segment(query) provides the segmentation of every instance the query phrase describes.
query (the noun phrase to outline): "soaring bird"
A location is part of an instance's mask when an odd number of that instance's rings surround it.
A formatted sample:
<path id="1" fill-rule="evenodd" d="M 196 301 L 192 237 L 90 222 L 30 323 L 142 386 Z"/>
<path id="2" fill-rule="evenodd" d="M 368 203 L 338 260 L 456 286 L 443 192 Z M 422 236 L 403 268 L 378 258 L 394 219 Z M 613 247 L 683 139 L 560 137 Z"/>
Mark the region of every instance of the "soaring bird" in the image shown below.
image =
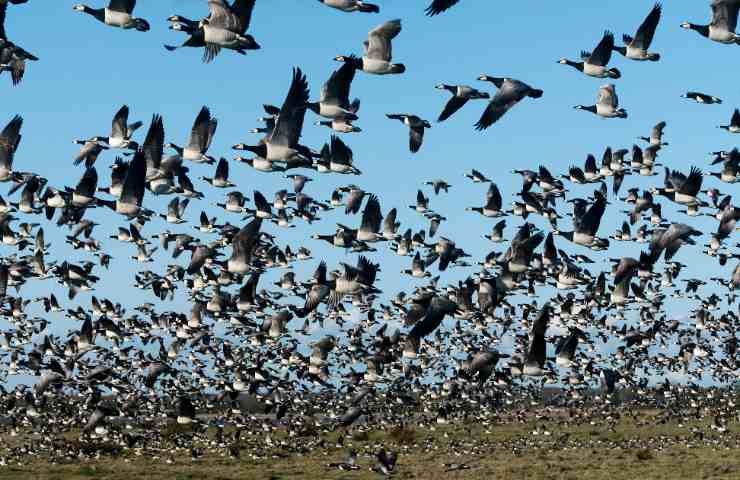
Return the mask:
<path id="1" fill-rule="evenodd" d="M 523 99 L 527 97 L 535 98 L 539 98 L 543 95 L 543 91 L 538 89 L 533 88 L 521 81 L 509 78 L 493 77 L 486 75 L 480 75 L 479 80 L 492 82 L 499 89 L 483 113 L 479 121 L 475 124 L 476 130 L 482 130 L 486 129 L 498 121 L 506 112 Z"/>

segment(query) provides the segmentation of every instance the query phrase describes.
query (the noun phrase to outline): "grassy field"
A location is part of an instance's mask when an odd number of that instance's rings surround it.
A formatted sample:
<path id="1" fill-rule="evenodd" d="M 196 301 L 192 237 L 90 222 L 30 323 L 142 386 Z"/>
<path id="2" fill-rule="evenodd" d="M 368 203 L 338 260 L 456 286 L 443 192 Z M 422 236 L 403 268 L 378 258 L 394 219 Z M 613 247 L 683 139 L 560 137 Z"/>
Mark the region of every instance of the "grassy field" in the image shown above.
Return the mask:
<path id="1" fill-rule="evenodd" d="M 717 431 L 709 420 L 667 419 L 661 412 L 643 412 L 638 415 L 594 420 L 573 418 L 563 415 L 517 421 L 513 418 L 463 422 L 454 426 L 446 425 L 417 428 L 390 427 L 386 430 L 364 427 L 345 432 L 325 432 L 303 438 L 287 438 L 279 431 L 242 436 L 240 458 L 232 458 L 225 448 L 203 448 L 203 455 L 192 461 L 189 448 L 170 448 L 123 449 L 111 457 L 109 450 L 85 451 L 87 459 L 57 457 L 55 462 L 45 455 L 20 457 L 25 463 L 17 466 L 15 458 L 0 469 L 0 479 L 155 479 L 377 479 L 383 476 L 369 469 L 377 464 L 374 455 L 381 447 L 399 452 L 394 478 L 446 479 L 578 479 L 583 478 L 630 479 L 740 479 L 740 427 L 732 422 L 724 432 Z M 344 461 L 351 447 L 358 451 L 360 471 L 344 471 L 328 467 L 327 463 Z M 5 449 L 0 449 L 0 456 L 8 460 L 9 450 L 33 439 L 19 437 L 11 444 L 5 435 Z M 467 464 L 469 470 L 447 471 L 445 463 Z M 57 439 L 74 447 L 77 441 L 74 435 L 68 434 Z M 345 438 L 343 444 L 338 445 L 340 435 Z M 195 442 L 207 444 L 205 438 Z"/>

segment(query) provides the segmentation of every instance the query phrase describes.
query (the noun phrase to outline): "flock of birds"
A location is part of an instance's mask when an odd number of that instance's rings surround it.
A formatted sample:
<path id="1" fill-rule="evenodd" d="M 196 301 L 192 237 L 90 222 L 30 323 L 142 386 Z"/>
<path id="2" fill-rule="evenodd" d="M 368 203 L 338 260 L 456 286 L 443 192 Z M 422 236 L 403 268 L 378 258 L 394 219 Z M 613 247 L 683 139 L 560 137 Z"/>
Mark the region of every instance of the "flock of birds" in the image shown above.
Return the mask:
<path id="1" fill-rule="evenodd" d="M 606 148 L 600 162 L 589 154 L 584 165 L 556 175 L 544 166 L 513 171 L 523 180 L 509 209 L 497 184 L 477 169 L 465 174 L 472 184 L 488 186 L 480 205 L 466 209 L 494 222 L 488 235 L 493 251 L 478 260 L 465 250 L 466 237 L 444 237 L 444 215 L 432 209 L 432 195 L 445 196 L 453 186 L 442 178 L 424 181 L 410 207 L 424 227 L 401 226 L 397 208 L 382 209 L 380 195 L 350 182 L 324 198 L 316 186 L 322 174 L 362 176 L 345 134 L 359 134 L 360 100 L 350 98 L 355 75 L 402 75 L 406 66 L 393 62 L 391 42 L 401 41 L 401 20 L 390 20 L 369 31 L 362 55 L 338 55 L 338 65 L 314 102 L 303 70 L 295 68 L 281 106 L 265 105 L 260 141 L 233 145 L 235 151 L 248 152 L 232 161 L 209 153 L 219 123 L 207 106 L 200 109 L 184 147 L 167 142 L 163 117 L 154 114 L 143 137 L 135 140 L 144 123 L 129 121 L 129 106 L 117 110 L 109 133 L 74 140 L 82 147 L 72 162 L 82 170 L 74 186 L 52 186 L 42 172 L 25 171 L 16 153 L 22 145 L 23 116 L 14 115 L 0 132 L 0 181 L 11 184 L 6 199 L 0 198 L 0 232 L 5 251 L 0 264 L 0 314 L 10 328 L 0 331 L 0 361 L 4 378 L 29 374 L 35 381 L 2 391 L 0 405 L 15 427 L 32 424 L 38 429 L 77 428 L 87 437 L 123 438 L 113 418 L 167 415 L 184 424 L 236 422 L 238 409 L 203 417 L 218 402 L 232 403 L 247 393 L 267 404 L 265 413 L 293 428 L 306 421 L 302 414 L 318 400 L 329 424 L 346 428 L 387 402 L 410 406 L 426 401 L 440 401 L 437 419 L 453 415 L 451 406 L 477 395 L 495 399 L 518 388 L 537 389 L 546 383 L 561 386 L 567 399 L 578 400 L 597 384 L 608 395 L 625 386 L 645 390 L 656 377 L 669 386 L 668 374 L 680 374 L 691 384 L 736 382 L 738 316 L 731 309 L 719 314 L 724 298 L 701 293 L 711 283 L 726 289 L 730 306 L 740 285 L 740 261 L 728 278 L 686 277 L 687 267 L 673 257 L 706 236 L 705 253 L 723 265 L 740 257 L 726 248 L 740 215 L 730 196 L 707 184 L 708 175 L 727 185 L 740 179 L 740 151 L 717 151 L 711 165 L 721 165 L 719 172 L 660 170 L 666 122 L 657 123 L 640 147 Z M 247 32 L 256 0 L 208 0 L 208 15 L 199 20 L 170 16 L 170 28 L 188 35 L 181 47 L 201 48 L 208 63 L 224 49 L 242 54 L 261 47 Z M 661 61 L 650 49 L 663 9 L 656 3 L 633 36 L 624 35 L 621 47 L 607 31 L 592 51 L 559 62 L 593 78 L 620 79 L 620 70 L 609 66 L 613 51 L 634 61 Z M 437 85 L 451 94 L 436 122 L 447 121 L 470 100 L 488 101 L 475 129 L 494 126 L 518 102 L 545 94 L 517 79 L 481 76 L 497 88 L 495 95 L 466 85 Z M 0 0 L 0 72 L 9 71 L 13 85 L 21 83 L 27 62 L 39 59 L 6 37 L 5 14 L 22 15 L 24 0 Z M 713 0 L 710 25 L 681 24 L 716 42 L 740 45 L 736 28 L 740 0 Z M 112 0 L 105 8 L 73 7 L 110 26 L 148 32 L 150 23 L 133 15 L 136 0 Z M 256 188 L 250 197 L 229 179 L 230 167 L 283 175 L 288 183 L 271 198 Z M 108 238 L 131 245 L 132 260 L 145 265 L 129 280 L 109 272 Z M 406 257 L 409 292 L 382 291 L 384 254 Z M 596 104 L 575 106 L 604 118 L 627 118 L 612 82 L 599 88 Z M 143 293 L 137 306 L 95 296 L 96 283 L 132 281 Z M 410 152 L 418 152 L 431 122 L 411 113 L 388 113 L 408 128 Z M 320 148 L 300 144 L 306 114 L 331 131 L 330 140 Z M 67 230 L 66 240 L 85 260 L 56 258 L 43 229 Z M 66 302 L 51 293 L 32 299 L 22 296 L 25 284 L 55 280 L 68 291 Z M 668 319 L 663 306 L 669 297 L 690 298 L 700 305 L 684 319 Z M 348 12 L 379 13 L 379 7 L 359 0 L 320 0 L 324 5 Z M 317 253 L 319 245 L 358 254 L 356 260 L 329 267 Z M 190 204 L 212 199 L 230 220 L 221 222 L 204 213 L 192 220 Z M 623 225 L 607 238 L 600 223 L 608 207 L 626 210 Z M 45 316 L 56 311 L 80 323 L 78 327 L 59 336 Z M 621 185 L 630 175 L 663 177 L 657 185 L 644 191 Z M 305 242 L 297 246 L 280 245 L 280 229 L 296 227 L 305 229 Z M 714 216 L 718 229 L 707 234 L 691 226 L 690 217 Z M 681 205 L 685 221 L 675 221 L 663 217 L 660 202 Z M 634 243 L 634 256 L 607 257 L 613 242 Z M 330 214 L 338 219 L 335 231 L 315 232 L 311 224 Z M 683 96 L 702 105 L 722 103 L 720 97 L 689 91 Z M 311 278 L 298 278 L 292 268 L 298 261 L 316 264 Z M 470 271 L 466 280 L 444 285 L 445 273 L 454 268 Z M 396 455 L 381 452 L 379 472 L 392 472 Z M 458 2 L 435 0 L 426 11 L 438 15 Z M 152 197 L 172 196 L 166 212 L 150 208 Z M 582 198 L 572 195 L 573 185 L 594 185 L 591 195 Z M 89 212 L 104 208 L 112 213 L 103 224 L 91 219 Z M 740 113 L 736 110 L 725 130 L 740 134 Z M 192 172 L 212 171 L 216 171 L 196 186 Z M 555 296 L 544 302 L 538 290 L 555 286 Z M 156 258 L 169 263 L 163 270 L 147 269 Z M 551 227 L 547 232 L 529 221 L 539 216 Z M 109 183 L 97 174 L 105 162 Z M 629 311 L 637 312 L 636 321 L 625 320 Z M 173 231 L 154 226 L 163 220 Z"/>

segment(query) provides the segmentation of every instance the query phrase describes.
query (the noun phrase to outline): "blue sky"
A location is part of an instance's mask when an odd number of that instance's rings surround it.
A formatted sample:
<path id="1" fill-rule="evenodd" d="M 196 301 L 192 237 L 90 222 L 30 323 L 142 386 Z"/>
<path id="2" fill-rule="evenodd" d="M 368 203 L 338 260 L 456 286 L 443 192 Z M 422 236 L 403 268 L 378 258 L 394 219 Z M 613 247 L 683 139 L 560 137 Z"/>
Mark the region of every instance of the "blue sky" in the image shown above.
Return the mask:
<path id="1" fill-rule="evenodd" d="M 377 0 L 381 14 L 344 14 L 312 1 L 258 0 L 249 31 L 263 48 L 244 57 L 225 51 L 210 65 L 200 63 L 201 51 L 188 48 L 169 54 L 162 45 L 180 43 L 185 37 L 168 29 L 166 18 L 174 13 L 197 19 L 207 14 L 206 0 L 140 0 L 135 13 L 151 22 L 151 32 L 119 31 L 71 9 L 76 2 L 33 0 L 26 5 L 9 7 L 6 29 L 10 38 L 41 58 L 29 66 L 22 86 L 12 89 L 7 74 L 0 77 L 3 92 L 3 125 L 17 112 L 25 117 L 23 141 L 16 157 L 15 168 L 40 172 L 55 186 L 75 185 L 83 171 L 72 165 L 75 138 L 107 134 L 113 114 L 123 103 L 131 107 L 131 119 L 148 123 L 153 113 L 163 114 L 168 141 L 183 144 L 200 106 L 208 105 L 220 122 L 210 154 L 232 158 L 231 144 L 258 140 L 246 132 L 257 125 L 263 103 L 281 104 L 287 90 L 292 67 L 300 66 L 308 76 L 313 99 L 317 99 L 322 84 L 339 64 L 332 59 L 339 54 L 361 53 L 367 31 L 384 21 L 401 17 L 404 29 L 393 43 L 394 59 L 408 67 L 404 75 L 379 77 L 358 73 L 350 94 L 363 100 L 360 115 L 361 134 L 342 137 L 355 152 L 355 165 L 365 173 L 360 177 L 308 175 L 318 180 L 305 190 L 316 198 L 327 199 L 334 187 L 351 182 L 379 195 L 383 212 L 397 206 L 403 230 L 429 225 L 409 208 L 424 181 L 443 177 L 454 185 L 448 195 L 432 196 L 431 207 L 449 219 L 439 230 L 478 259 L 492 249 L 481 237 L 495 222 L 464 211 L 464 207 L 482 205 L 486 187 L 472 184 L 461 175 L 474 167 L 496 180 L 507 204 L 520 186 L 520 178 L 508 171 L 545 165 L 554 173 L 564 174 L 570 164 L 581 165 L 589 152 L 600 158 L 605 147 L 628 148 L 660 120 L 667 120 L 666 139 L 671 145 L 661 152 L 660 162 L 686 172 L 694 164 L 706 170 L 710 151 L 734 147 L 732 136 L 715 127 L 728 121 L 738 101 L 736 47 L 716 44 L 678 26 L 684 20 L 707 24 L 710 17 L 709 2 L 667 2 L 652 48 L 663 56 L 659 63 L 638 63 L 614 55 L 611 62 L 624 76 L 615 82 L 621 105 L 629 111 L 628 120 L 605 120 L 571 109 L 576 104 L 592 104 L 603 80 L 591 78 L 556 62 L 562 57 L 577 59 L 580 51 L 593 49 L 606 29 L 632 35 L 652 7 L 653 1 L 499 2 L 465 0 L 444 15 L 428 19 L 422 12 L 428 2 Z M 446 122 L 427 131 L 421 153 L 410 155 L 406 127 L 385 118 L 386 113 L 408 111 L 434 122 L 450 95 L 433 87 L 440 82 L 469 84 L 495 94 L 495 86 L 475 80 L 481 73 L 517 78 L 545 91 L 541 100 L 526 99 L 486 132 L 477 132 L 472 128 L 486 105 L 484 101 L 471 102 Z M 116 281 L 108 274 L 99 286 L 98 296 L 117 295 L 129 305 L 142 297 L 130 285 L 136 265 L 129 264 L 134 248 L 106 238 L 125 222 L 99 210 L 91 218 L 107 220 L 96 234 L 117 257 L 113 265 Z M 305 238 L 311 233 L 333 233 L 335 221 L 356 226 L 360 220 L 337 211 L 323 214 L 323 222 L 288 230 L 265 227 L 295 248 L 302 243 L 331 265 L 356 258 Z M 231 163 L 231 177 L 248 196 L 257 188 L 270 200 L 277 189 L 291 186 L 281 175 L 268 175 Z M 411 290 L 417 282 L 396 274 L 410 265 L 410 258 L 394 257 L 381 247 L 383 291 Z M 696 268 L 682 276 L 729 276 L 734 263 L 721 268 L 693 248 L 684 248 L 675 258 Z M 188 217 L 195 219 L 201 208 L 239 225 L 241 219 L 210 207 L 226 193 L 196 182 L 208 199 L 190 204 Z M 330 137 L 329 129 L 312 125 L 318 118 L 308 111 L 302 141 L 318 150 Z M 605 237 L 622 223 L 624 204 L 612 202 L 598 232 Z M 702 106 L 678 97 L 687 90 L 697 90 L 724 98 L 723 105 Z M 706 232 L 717 228 L 714 219 L 676 217 L 675 208 L 663 200 L 664 216 L 681 219 Z M 61 236 L 45 226 L 55 257 L 89 258 L 66 249 Z M 627 177 L 621 191 L 636 186 L 643 188 L 662 182 L 662 177 Z M 632 243 L 613 246 L 609 256 L 639 255 L 639 246 Z M 108 184 L 107 168 L 116 155 L 108 151 L 98 161 L 102 184 Z M 560 242 L 558 246 L 602 261 L 608 256 Z M 454 270 L 443 275 L 442 284 L 461 279 L 476 270 Z M 669 313 L 682 316 L 691 303 L 669 303 Z M 52 285 L 48 280 L 43 287 L 29 285 L 21 293 L 29 298 Z M 192 177 L 213 174 L 213 167 L 191 166 Z M 158 219 L 145 227 L 148 236 L 166 227 Z M 704 183 L 732 194 L 733 189 L 711 178 Z M 162 273 L 169 257 L 160 256 L 151 269 Z M 594 187 L 572 186 L 572 194 L 587 196 Z M 305 278 L 318 262 L 312 261 L 296 269 Z M 168 198 L 152 200 L 148 193 L 147 202 L 163 211 Z M 189 310 L 189 306 L 180 298 L 166 309 Z M 522 219 L 509 217 L 508 238 Z M 81 294 L 79 300 L 89 306 L 89 295 Z M 89 0 L 87 4 L 98 8 L 104 2 Z M 194 233 L 189 224 L 177 230 Z M 146 127 L 136 137 L 142 141 Z"/>

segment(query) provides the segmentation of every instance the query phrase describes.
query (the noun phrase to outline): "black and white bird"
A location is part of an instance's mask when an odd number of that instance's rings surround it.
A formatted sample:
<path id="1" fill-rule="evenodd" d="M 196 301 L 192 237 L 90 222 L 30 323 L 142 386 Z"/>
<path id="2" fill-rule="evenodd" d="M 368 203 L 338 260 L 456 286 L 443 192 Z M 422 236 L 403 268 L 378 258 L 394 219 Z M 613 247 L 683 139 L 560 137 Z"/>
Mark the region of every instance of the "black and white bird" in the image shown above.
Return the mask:
<path id="1" fill-rule="evenodd" d="M 442 122 L 450 117 L 467 103 L 470 99 L 489 99 L 490 95 L 486 92 L 482 92 L 467 85 L 457 85 L 438 84 L 435 88 L 449 91 L 453 95 L 446 104 L 437 121 Z"/>
<path id="2" fill-rule="evenodd" d="M 133 16 L 133 11 L 136 5 L 136 0 L 110 0 L 108 6 L 103 8 L 93 8 L 83 4 L 76 4 L 72 9 L 92 16 L 100 22 L 110 26 L 125 29 L 135 29 L 142 32 L 150 31 L 150 25 L 146 20 L 139 18 Z"/>
<path id="3" fill-rule="evenodd" d="M 621 72 L 617 69 L 608 67 L 614 47 L 614 37 L 612 33 L 607 30 L 602 38 L 596 47 L 592 52 L 581 52 L 581 62 L 575 62 L 564 58 L 560 59 L 557 63 L 568 65 L 580 71 L 586 75 L 598 78 L 608 78 L 617 79 L 621 77 Z"/>
<path id="4" fill-rule="evenodd" d="M 740 44 L 740 36 L 735 31 L 738 19 L 738 13 L 740 10 L 740 0 L 712 0 L 711 4 L 712 14 L 712 20 L 710 24 L 706 25 L 699 25 L 684 21 L 681 25 L 682 28 L 693 30 L 705 37 L 716 42 L 726 44 Z"/>
<path id="5" fill-rule="evenodd" d="M 5 30 L 5 23 L 8 4 L 4 2 L 0 2 L 0 74 L 6 71 L 10 72 L 12 84 L 16 86 L 22 81 L 25 71 L 26 65 L 26 61 L 37 61 L 38 57 L 35 56 L 9 40 Z"/>
<path id="6" fill-rule="evenodd" d="M 660 60 L 660 54 L 656 53 L 650 52 L 648 50 L 653 40 L 655 32 L 661 17 L 662 7 L 660 3 L 656 3 L 653 8 L 638 29 L 634 37 L 627 35 L 623 35 L 623 41 L 626 45 L 618 47 L 616 45 L 613 49 L 627 58 L 639 61 L 656 61 Z"/>
<path id="7" fill-rule="evenodd" d="M 361 0 L 319 0 L 319 2 L 329 7 L 345 12 L 379 13 L 380 11 L 379 7 L 375 4 L 367 3 Z"/>
<path id="8" fill-rule="evenodd" d="M 681 95 L 682 98 L 693 100 L 697 103 L 704 104 L 722 104 L 722 99 L 718 97 L 709 95 L 702 93 L 693 91 L 689 91 Z"/>
<path id="9" fill-rule="evenodd" d="M 476 130 L 482 130 L 486 129 L 498 121 L 506 112 L 523 99 L 527 97 L 534 98 L 539 98 L 543 96 L 543 91 L 539 89 L 534 89 L 525 83 L 518 80 L 509 78 L 493 77 L 486 75 L 481 75 L 478 80 L 492 82 L 499 89 L 483 113 L 480 119 L 475 125 Z"/>
<path id="10" fill-rule="evenodd" d="M 740 133 L 740 109 L 735 109 L 731 118 L 729 125 L 721 125 L 717 127 L 723 129 L 731 133 Z"/>
<path id="11" fill-rule="evenodd" d="M 368 33 L 368 39 L 364 44 L 365 51 L 363 57 L 356 57 L 352 55 L 346 56 L 342 55 L 335 57 L 335 60 L 347 63 L 351 63 L 357 69 L 368 73 L 377 75 L 396 74 L 404 73 L 406 69 L 403 64 L 392 63 L 392 41 L 402 30 L 401 21 L 397 19 L 386 22 L 375 28 Z"/>
<path id="12" fill-rule="evenodd" d="M 599 88 L 596 104 L 588 106 L 582 105 L 575 105 L 575 109 L 588 111 L 597 115 L 603 118 L 627 118 L 627 112 L 623 108 L 619 108 L 618 95 L 617 97 L 615 86 L 612 84 L 607 84 Z"/>
<path id="13" fill-rule="evenodd" d="M 387 118 L 399 120 L 409 128 L 409 146 L 411 153 L 415 153 L 419 151 L 423 142 L 424 132 L 425 128 L 431 128 L 431 124 L 426 120 L 424 120 L 415 115 L 407 114 L 386 114 Z"/>

